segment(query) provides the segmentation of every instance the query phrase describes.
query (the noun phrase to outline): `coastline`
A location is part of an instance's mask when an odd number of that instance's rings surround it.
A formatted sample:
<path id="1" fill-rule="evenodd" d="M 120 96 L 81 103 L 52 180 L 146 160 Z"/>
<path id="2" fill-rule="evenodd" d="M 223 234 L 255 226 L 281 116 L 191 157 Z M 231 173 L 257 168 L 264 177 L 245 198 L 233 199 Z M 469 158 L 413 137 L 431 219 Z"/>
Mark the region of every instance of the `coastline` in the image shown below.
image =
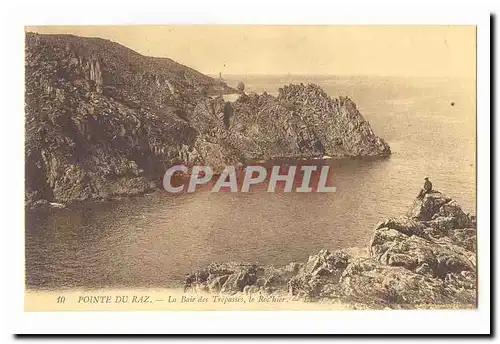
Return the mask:
<path id="1" fill-rule="evenodd" d="M 118 195 L 112 195 L 102 199 L 97 199 L 75 200 L 74 201 L 65 203 L 53 202 L 43 199 L 38 200 L 32 204 L 27 204 L 25 201 L 25 211 L 35 211 L 41 209 L 50 209 L 52 210 L 70 208 L 76 205 L 94 204 L 102 202 L 114 202 L 132 198 L 141 197 L 161 192 L 163 190 L 159 182 L 150 181 L 150 187 L 140 191 L 134 190 L 129 193 L 125 192 Z M 311 157 L 276 158 L 269 160 L 250 160 L 240 168 L 244 169 L 247 165 L 271 165 L 273 163 L 284 163 L 288 165 L 292 162 L 297 163 L 305 161 L 310 161 L 314 163 L 317 163 L 321 161 L 331 161 L 356 160 L 376 161 L 390 158 L 390 156 L 333 156 Z M 215 169 L 213 177 L 218 177 L 222 172 Z M 192 174 L 189 172 L 183 175 L 183 178 L 189 178 Z M 237 169 L 240 166 L 236 165 Z"/>
<path id="2" fill-rule="evenodd" d="M 67 289 L 55 290 L 26 288 L 26 310 L 105 310 L 110 309 L 167 310 L 253 310 L 334 309 L 472 309 L 476 307 L 476 287 L 477 283 L 475 250 L 476 234 L 476 219 L 474 215 L 465 214 L 456 201 L 437 191 L 429 192 L 423 199 L 415 199 L 405 216 L 393 217 L 381 221 L 374 226 L 368 247 L 352 247 L 339 249 L 335 251 L 322 250 L 305 260 L 276 266 L 237 262 L 212 263 L 206 267 L 186 276 L 184 287 L 152 288 Z M 116 297 L 129 296 L 130 303 L 115 302 Z M 55 301 L 60 295 L 65 297 L 64 305 Z M 88 301 L 77 302 L 79 297 L 89 297 Z M 107 302 L 102 302 L 103 297 L 111 297 Z M 177 301 L 166 302 L 170 297 Z M 133 303 L 134 295 L 138 301 Z"/>
<path id="3" fill-rule="evenodd" d="M 49 202 L 60 205 L 76 201 L 95 200 L 117 196 L 142 194 L 158 186 L 158 177 L 169 165 L 183 163 L 187 166 L 209 165 L 219 172 L 226 166 L 253 160 L 270 160 L 278 157 L 313 158 L 326 156 L 390 156 L 390 147 L 383 139 L 377 136 L 349 97 L 332 98 L 320 87 L 314 83 L 281 85 L 276 96 L 266 94 L 244 93 L 245 86 L 238 84 L 238 97 L 233 101 L 225 101 L 224 94 L 229 92 L 234 99 L 235 91 L 221 80 L 215 80 L 187 67 L 174 62 L 165 64 L 165 60 L 145 57 L 119 44 L 100 39 L 63 35 L 49 35 L 26 33 L 26 88 L 25 92 L 26 114 L 25 148 L 25 206 Z M 51 76 L 53 63 L 61 76 L 56 81 Z M 46 110 L 40 116 L 40 106 Z M 148 72 L 140 72 L 148 65 Z M 214 99 L 210 94 L 219 94 Z"/>
<path id="4" fill-rule="evenodd" d="M 189 275 L 184 283 L 185 290 L 217 293 L 232 295 L 240 293 L 267 295 L 287 295 L 310 302 L 339 302 L 343 304 L 363 305 L 371 309 L 396 308 L 417 308 L 424 304 L 430 304 L 438 306 L 453 304 L 465 307 L 475 307 L 477 282 L 476 267 L 476 216 L 465 213 L 457 202 L 436 190 L 432 190 L 422 198 L 416 198 L 405 215 L 385 219 L 374 226 L 369 246 L 365 248 L 355 247 L 333 251 L 323 249 L 302 262 L 292 262 L 283 266 L 263 266 L 235 262 L 213 263 Z"/>

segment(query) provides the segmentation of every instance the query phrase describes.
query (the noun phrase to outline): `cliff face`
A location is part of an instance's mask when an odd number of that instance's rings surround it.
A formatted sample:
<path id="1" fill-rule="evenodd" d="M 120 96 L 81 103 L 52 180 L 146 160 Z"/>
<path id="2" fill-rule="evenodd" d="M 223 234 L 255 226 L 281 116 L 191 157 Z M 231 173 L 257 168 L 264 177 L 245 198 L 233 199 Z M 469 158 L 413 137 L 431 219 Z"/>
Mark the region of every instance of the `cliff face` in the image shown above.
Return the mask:
<path id="1" fill-rule="evenodd" d="M 368 123 L 358 111 L 353 101 L 348 98 L 331 99 L 321 88 L 314 84 L 304 85 L 284 86 L 277 97 L 266 94 L 241 95 L 234 103 L 224 102 L 222 98 L 208 99 L 199 102 L 192 113 L 188 115 L 189 123 L 198 131 L 198 138 L 195 144 L 204 161 L 208 161 L 218 167 L 239 161 L 266 160 L 284 158 L 307 158 L 329 156 L 335 157 L 384 156 L 390 155 L 390 148 L 386 142 L 374 134 Z"/>
<path id="2" fill-rule="evenodd" d="M 376 137 L 351 100 L 346 98 L 331 99 L 316 85 L 290 85 L 281 89 L 278 97 L 267 95 L 243 95 L 233 104 L 224 102 L 223 97 L 211 98 L 207 95 L 236 92 L 225 84 L 166 58 L 146 57 L 116 43 L 97 38 L 85 38 L 68 35 L 41 35 L 28 33 L 26 37 L 25 82 L 26 141 L 25 148 L 26 174 L 26 201 L 29 206 L 38 200 L 65 202 L 98 199 L 121 195 L 137 194 L 155 188 L 166 167 L 173 163 L 210 164 L 218 170 L 229 164 L 257 159 L 335 156 L 385 156 L 390 154 L 389 146 L 381 139 Z"/>
<path id="3" fill-rule="evenodd" d="M 476 220 L 463 212 L 457 202 L 436 191 L 425 196 L 422 200 L 416 199 L 406 216 L 386 219 L 375 226 L 368 250 L 341 250 L 333 252 L 323 250 L 300 263 L 293 263 L 280 267 L 231 263 L 213 264 L 187 277 L 185 284 L 186 289 L 222 294 L 253 293 L 267 296 L 284 295 L 309 301 L 340 302 L 356 307 L 383 308 L 412 308 L 432 305 L 461 306 L 474 306 L 476 301 Z"/>
<path id="4" fill-rule="evenodd" d="M 313 84 L 305 85 L 301 84 L 285 86 L 279 90 L 279 95 L 275 97 L 268 95 L 241 96 L 234 105 L 232 120 L 230 120 L 230 130 L 236 132 L 240 140 L 235 140 L 240 145 L 243 152 L 248 152 L 263 159 L 279 157 L 321 157 L 325 155 L 332 156 L 385 156 L 390 155 L 390 149 L 387 143 L 375 135 L 370 126 L 356 108 L 354 102 L 348 98 L 331 99 L 319 86 Z"/>
<path id="5" fill-rule="evenodd" d="M 25 150 L 26 172 L 26 198 L 28 205 L 40 199 L 62 202 L 104 198 L 117 195 L 141 193 L 156 186 L 151 181 L 159 178 L 169 162 L 181 160 L 196 140 L 197 132 L 186 121 L 185 113 L 193 110 L 196 102 L 207 93 L 234 92 L 231 88 L 196 71 L 168 59 L 146 57 L 120 45 L 106 40 L 65 35 L 41 35 L 27 33 L 26 37 L 25 82 L 26 141 Z"/>

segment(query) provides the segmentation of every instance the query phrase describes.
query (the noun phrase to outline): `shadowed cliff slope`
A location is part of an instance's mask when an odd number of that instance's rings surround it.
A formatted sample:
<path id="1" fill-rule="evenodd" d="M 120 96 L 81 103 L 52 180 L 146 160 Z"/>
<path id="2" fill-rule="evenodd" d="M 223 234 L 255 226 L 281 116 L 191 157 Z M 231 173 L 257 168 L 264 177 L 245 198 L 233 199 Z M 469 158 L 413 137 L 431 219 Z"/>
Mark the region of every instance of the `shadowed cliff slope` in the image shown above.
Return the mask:
<path id="1" fill-rule="evenodd" d="M 166 167 L 174 163 L 183 162 L 190 166 L 194 164 L 209 164 L 218 170 L 229 164 L 259 159 L 334 156 L 386 156 L 390 154 L 389 146 L 375 135 L 349 98 L 331 99 L 316 85 L 286 85 L 277 97 L 266 95 L 243 95 L 234 103 L 227 103 L 220 97 L 209 97 L 236 91 L 225 84 L 166 58 L 147 57 L 116 43 L 98 38 L 87 38 L 68 35 L 45 35 L 26 33 L 25 82 L 26 141 L 25 146 L 26 174 L 26 204 L 30 205 L 39 200 L 66 202 L 99 199 L 122 195 L 139 194 L 156 187 Z"/>

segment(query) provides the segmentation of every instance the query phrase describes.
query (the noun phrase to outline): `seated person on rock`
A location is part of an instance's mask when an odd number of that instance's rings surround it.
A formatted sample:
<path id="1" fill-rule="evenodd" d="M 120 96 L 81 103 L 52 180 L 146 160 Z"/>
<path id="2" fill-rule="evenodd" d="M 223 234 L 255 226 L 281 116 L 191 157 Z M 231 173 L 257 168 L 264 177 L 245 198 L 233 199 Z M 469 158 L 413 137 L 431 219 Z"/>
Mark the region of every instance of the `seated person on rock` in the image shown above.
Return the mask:
<path id="1" fill-rule="evenodd" d="M 429 177 L 425 177 L 425 180 L 423 188 L 420 191 L 417 197 L 419 199 L 423 199 L 423 198 L 426 194 L 431 192 L 432 190 L 432 184 L 428 178 Z"/>

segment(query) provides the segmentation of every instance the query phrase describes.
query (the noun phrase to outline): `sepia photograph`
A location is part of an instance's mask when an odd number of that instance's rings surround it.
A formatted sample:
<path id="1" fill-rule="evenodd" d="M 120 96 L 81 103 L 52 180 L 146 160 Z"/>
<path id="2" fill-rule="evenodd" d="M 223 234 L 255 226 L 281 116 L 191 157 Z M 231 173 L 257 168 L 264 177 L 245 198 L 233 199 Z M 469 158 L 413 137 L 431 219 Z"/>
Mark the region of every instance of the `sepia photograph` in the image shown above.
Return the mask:
<path id="1" fill-rule="evenodd" d="M 25 27 L 25 205 L 26 309 L 104 308 L 111 303 L 123 309 L 269 308 L 292 309 L 311 303 L 330 309 L 476 308 L 476 193 L 475 26 L 181 26 L 49 26 Z M 53 290 L 70 296 L 53 297 Z"/>
<path id="2" fill-rule="evenodd" d="M 360 11 L 354 4 L 339 8 L 287 5 L 291 11 L 281 14 L 284 4 L 270 3 L 264 12 L 258 2 L 246 9 L 200 3 L 153 7 L 147 0 L 140 8 L 103 3 L 97 11 L 92 0 L 86 6 L 53 10 L 54 6 L 33 5 L 6 37 L 13 43 L 6 70 L 18 81 L 8 81 L 4 132 L 8 179 L 4 178 L 6 208 L 7 303 L 13 304 L 8 321 L 18 334 L 330 334 L 486 333 L 490 329 L 491 283 L 490 152 L 490 27 L 495 20 L 485 12 L 461 5 L 452 13 L 437 4 L 430 18 L 424 7 L 397 7 L 387 12 L 373 3 Z"/>

